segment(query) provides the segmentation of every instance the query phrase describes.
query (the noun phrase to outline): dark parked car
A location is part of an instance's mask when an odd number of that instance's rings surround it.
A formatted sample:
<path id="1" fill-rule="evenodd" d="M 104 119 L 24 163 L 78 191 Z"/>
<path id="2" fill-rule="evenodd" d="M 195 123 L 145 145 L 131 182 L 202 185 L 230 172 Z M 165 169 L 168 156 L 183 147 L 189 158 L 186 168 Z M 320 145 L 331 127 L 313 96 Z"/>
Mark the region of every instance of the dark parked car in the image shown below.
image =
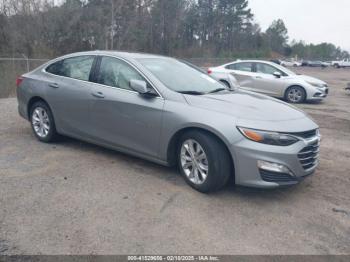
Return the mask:
<path id="1" fill-rule="evenodd" d="M 271 61 L 270 59 L 270 62 L 280 65 L 281 65 L 281 60 L 276 59 L 272 59 Z"/>
<path id="2" fill-rule="evenodd" d="M 325 67 L 325 66 L 322 61 L 309 61 L 309 62 L 308 66 L 313 67 Z"/>
<path id="3" fill-rule="evenodd" d="M 306 60 L 304 60 L 303 59 L 302 64 L 301 66 L 306 67 L 304 66 L 309 66 L 310 61 Z"/>

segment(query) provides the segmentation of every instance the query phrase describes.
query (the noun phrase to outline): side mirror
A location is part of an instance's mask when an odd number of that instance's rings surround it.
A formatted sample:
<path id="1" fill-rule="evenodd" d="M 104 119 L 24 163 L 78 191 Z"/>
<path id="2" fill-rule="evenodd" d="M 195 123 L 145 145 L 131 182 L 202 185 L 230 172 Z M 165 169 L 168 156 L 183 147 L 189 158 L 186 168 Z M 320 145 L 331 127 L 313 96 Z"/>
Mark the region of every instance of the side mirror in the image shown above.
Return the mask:
<path id="1" fill-rule="evenodd" d="M 131 81 L 130 79 L 130 87 L 135 91 L 141 94 L 147 94 L 149 91 L 147 87 L 147 83 L 145 81 L 132 79 Z"/>
<path id="2" fill-rule="evenodd" d="M 281 73 L 276 71 L 276 72 L 273 73 L 273 75 L 277 78 L 281 78 L 282 76 L 282 74 Z"/>

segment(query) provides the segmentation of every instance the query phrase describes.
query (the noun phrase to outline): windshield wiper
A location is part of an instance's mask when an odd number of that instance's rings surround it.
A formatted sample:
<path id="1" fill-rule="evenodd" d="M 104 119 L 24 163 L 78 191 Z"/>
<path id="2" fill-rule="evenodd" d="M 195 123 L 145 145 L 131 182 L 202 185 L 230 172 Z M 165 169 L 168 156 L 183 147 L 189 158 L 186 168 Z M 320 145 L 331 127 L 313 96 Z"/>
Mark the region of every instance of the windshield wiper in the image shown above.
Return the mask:
<path id="1" fill-rule="evenodd" d="M 204 95 L 204 93 L 203 92 L 195 91 L 179 91 L 177 92 L 182 94 L 197 95 Z"/>
<path id="2" fill-rule="evenodd" d="M 209 94 L 214 93 L 220 92 L 228 89 L 225 88 L 219 88 L 214 90 L 210 92 L 209 93 Z"/>

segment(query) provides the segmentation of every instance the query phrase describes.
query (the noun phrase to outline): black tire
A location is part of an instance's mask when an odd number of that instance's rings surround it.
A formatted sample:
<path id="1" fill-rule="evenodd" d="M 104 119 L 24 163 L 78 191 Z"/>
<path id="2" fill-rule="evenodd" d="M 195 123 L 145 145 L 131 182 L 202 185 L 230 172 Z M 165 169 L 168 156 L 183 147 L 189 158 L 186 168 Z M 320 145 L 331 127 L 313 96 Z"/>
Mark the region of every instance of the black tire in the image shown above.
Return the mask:
<path id="1" fill-rule="evenodd" d="M 54 120 L 53 115 L 49 106 L 43 101 L 38 101 L 33 104 L 30 109 L 30 121 L 33 132 L 37 139 L 42 142 L 46 143 L 50 143 L 56 141 L 58 137 Z M 34 111 L 39 108 L 45 110 L 49 120 L 49 129 L 46 135 L 44 136 L 40 136 L 35 129 L 33 122 L 33 116 Z"/>
<path id="2" fill-rule="evenodd" d="M 231 88 L 230 84 L 225 80 L 220 80 L 221 84 L 222 82 L 226 87 Z"/>
<path id="3" fill-rule="evenodd" d="M 297 86 L 292 86 L 288 88 L 285 93 L 285 100 L 289 102 L 290 103 L 301 103 L 305 102 L 306 98 L 306 92 L 303 87 Z M 300 93 L 300 97 L 297 99 L 292 99 L 290 95 L 291 92 L 293 92 L 293 90 L 298 92 Z"/>
<path id="4" fill-rule="evenodd" d="M 187 132 L 180 138 L 177 153 L 178 164 L 180 171 L 184 178 L 187 184 L 198 191 L 204 193 L 208 193 L 216 191 L 224 187 L 227 183 L 231 175 L 231 162 L 229 154 L 223 143 L 208 133 L 194 130 Z M 196 184 L 191 181 L 187 176 L 182 166 L 181 161 L 181 150 L 183 143 L 189 140 L 194 140 L 200 144 L 205 153 L 207 157 L 208 167 L 208 171 L 207 176 L 202 184 Z"/>

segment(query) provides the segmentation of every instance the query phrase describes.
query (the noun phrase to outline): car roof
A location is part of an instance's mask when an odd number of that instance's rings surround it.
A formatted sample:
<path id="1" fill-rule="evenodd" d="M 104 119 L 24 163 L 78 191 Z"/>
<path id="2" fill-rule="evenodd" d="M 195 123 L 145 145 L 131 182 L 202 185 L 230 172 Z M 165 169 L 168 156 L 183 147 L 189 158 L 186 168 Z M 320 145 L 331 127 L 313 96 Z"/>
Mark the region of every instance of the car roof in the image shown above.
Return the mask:
<path id="1" fill-rule="evenodd" d="M 274 63 L 266 60 L 237 60 L 235 61 L 234 61 L 227 63 L 222 66 L 224 66 L 236 63 L 248 62 L 253 63 L 264 63 L 272 65 L 274 65 Z"/>
<path id="2" fill-rule="evenodd" d="M 90 51 L 80 52 L 68 54 L 66 55 L 67 57 L 71 56 L 88 55 L 98 55 L 115 56 L 124 58 L 129 59 L 148 58 L 169 58 L 161 55 L 142 53 L 133 52 L 117 51 L 100 50 L 96 50 L 94 51 Z"/>

